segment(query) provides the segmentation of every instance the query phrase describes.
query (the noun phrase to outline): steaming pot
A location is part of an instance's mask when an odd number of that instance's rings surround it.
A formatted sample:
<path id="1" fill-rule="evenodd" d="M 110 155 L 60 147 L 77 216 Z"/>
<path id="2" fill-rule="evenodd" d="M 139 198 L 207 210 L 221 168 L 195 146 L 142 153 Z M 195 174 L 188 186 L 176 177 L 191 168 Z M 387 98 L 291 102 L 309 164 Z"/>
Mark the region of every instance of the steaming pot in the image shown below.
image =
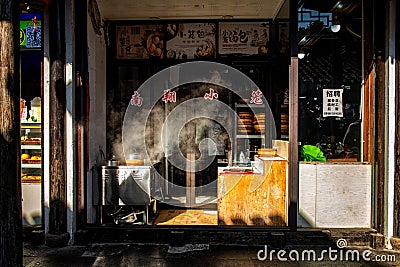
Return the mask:
<path id="1" fill-rule="evenodd" d="M 108 164 L 106 165 L 111 166 L 119 166 L 119 162 L 116 158 L 114 154 L 110 160 L 108 160 Z"/>

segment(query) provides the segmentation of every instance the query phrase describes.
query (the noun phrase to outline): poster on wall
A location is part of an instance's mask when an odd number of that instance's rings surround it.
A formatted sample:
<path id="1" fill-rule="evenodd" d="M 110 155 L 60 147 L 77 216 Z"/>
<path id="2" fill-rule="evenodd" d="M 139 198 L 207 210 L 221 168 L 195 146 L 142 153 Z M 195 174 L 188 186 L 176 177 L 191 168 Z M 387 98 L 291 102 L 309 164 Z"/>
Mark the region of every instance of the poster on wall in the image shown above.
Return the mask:
<path id="1" fill-rule="evenodd" d="M 122 25 L 120 26 L 116 26 L 116 37 L 117 41 L 116 50 L 116 57 L 122 59 L 132 59 L 155 58 L 164 58 L 164 35 L 162 29 L 162 25 Z"/>
<path id="2" fill-rule="evenodd" d="M 279 49 L 281 54 L 285 55 L 289 54 L 289 22 L 280 22 L 278 23 L 279 31 Z"/>
<path id="3" fill-rule="evenodd" d="M 40 14 L 21 14 L 20 17 L 20 48 L 29 48 L 27 49 L 36 48 L 40 48 L 41 46 L 41 19 Z"/>
<path id="4" fill-rule="evenodd" d="M 216 23 L 182 23 L 180 24 L 167 24 L 166 29 L 166 57 L 170 59 L 183 59 L 206 58 L 215 58 L 216 50 L 215 44 L 216 36 Z"/>
<path id="5" fill-rule="evenodd" d="M 221 55 L 266 55 L 268 51 L 269 37 L 269 22 L 221 22 L 219 25 L 219 38 L 218 53 Z"/>
<path id="6" fill-rule="evenodd" d="M 342 101 L 343 89 L 323 89 L 323 117 L 327 117 L 331 116 L 338 117 L 343 117 L 343 103 Z"/>

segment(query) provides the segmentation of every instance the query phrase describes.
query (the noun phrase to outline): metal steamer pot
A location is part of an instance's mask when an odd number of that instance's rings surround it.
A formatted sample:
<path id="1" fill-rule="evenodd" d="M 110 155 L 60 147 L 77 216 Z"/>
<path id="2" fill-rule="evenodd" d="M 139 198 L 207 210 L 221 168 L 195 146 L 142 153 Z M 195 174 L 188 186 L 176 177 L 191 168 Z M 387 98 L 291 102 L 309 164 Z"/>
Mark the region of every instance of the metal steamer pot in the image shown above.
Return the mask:
<path id="1" fill-rule="evenodd" d="M 108 160 L 108 162 L 107 166 L 119 166 L 119 162 L 116 158 L 114 154 L 110 160 Z"/>
<path id="2" fill-rule="evenodd" d="M 128 157 L 126 161 L 126 165 L 131 166 L 140 166 L 144 165 L 144 160 L 142 156 L 138 153 L 135 152 L 128 155 Z"/>

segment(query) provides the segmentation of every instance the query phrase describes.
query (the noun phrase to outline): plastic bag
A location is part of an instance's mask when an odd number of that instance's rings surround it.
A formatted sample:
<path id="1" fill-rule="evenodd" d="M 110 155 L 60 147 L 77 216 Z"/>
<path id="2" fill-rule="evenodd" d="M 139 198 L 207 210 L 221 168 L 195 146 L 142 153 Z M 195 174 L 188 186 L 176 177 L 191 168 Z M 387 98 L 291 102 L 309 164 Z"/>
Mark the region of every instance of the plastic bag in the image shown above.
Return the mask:
<path id="1" fill-rule="evenodd" d="M 318 147 L 311 145 L 303 145 L 301 148 L 301 154 L 304 159 L 304 161 L 317 161 L 326 162 L 326 158 L 323 153 Z"/>

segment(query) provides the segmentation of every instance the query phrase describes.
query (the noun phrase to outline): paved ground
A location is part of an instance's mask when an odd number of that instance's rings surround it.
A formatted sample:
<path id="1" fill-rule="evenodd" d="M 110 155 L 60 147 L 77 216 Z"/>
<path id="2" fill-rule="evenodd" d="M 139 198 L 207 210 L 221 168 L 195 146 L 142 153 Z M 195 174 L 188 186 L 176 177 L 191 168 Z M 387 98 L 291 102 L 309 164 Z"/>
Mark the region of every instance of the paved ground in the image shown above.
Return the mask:
<path id="1" fill-rule="evenodd" d="M 289 260 L 285 262 L 278 259 L 277 252 L 273 252 L 273 260 L 269 260 L 270 247 L 268 251 L 267 259 L 263 260 L 258 259 L 257 253 L 265 248 L 259 247 L 255 247 L 211 246 L 198 244 L 198 245 L 187 244 L 181 247 L 171 247 L 167 245 L 111 244 L 92 244 L 85 246 L 72 246 L 60 248 L 52 248 L 42 245 L 32 245 L 26 242 L 24 245 L 24 266 L 131 266 L 169 266 L 173 267 L 186 266 L 194 267 L 199 266 L 282 266 L 282 267 L 307 266 L 327 267 L 334 266 L 348 266 L 352 267 L 365 266 L 400 266 L 400 254 L 392 251 L 372 251 L 368 258 L 372 259 L 387 259 L 394 255 L 397 261 L 383 264 L 375 261 L 367 262 L 362 260 L 362 252 L 369 248 L 358 248 L 360 252 L 360 261 L 352 261 L 350 253 L 347 261 L 345 251 L 343 251 L 342 258 L 340 262 L 340 252 L 332 251 L 331 257 L 337 256 L 337 261 L 331 261 L 327 250 L 323 255 L 323 260 L 317 261 L 293 261 Z M 296 250 L 301 258 L 301 254 L 305 249 L 309 250 L 312 248 L 297 248 L 285 248 L 285 254 L 281 254 L 282 258 L 289 258 L 289 254 L 296 258 Z M 317 259 L 322 253 L 321 248 L 316 251 Z M 258 255 L 263 258 L 265 255 L 262 250 Z"/>

